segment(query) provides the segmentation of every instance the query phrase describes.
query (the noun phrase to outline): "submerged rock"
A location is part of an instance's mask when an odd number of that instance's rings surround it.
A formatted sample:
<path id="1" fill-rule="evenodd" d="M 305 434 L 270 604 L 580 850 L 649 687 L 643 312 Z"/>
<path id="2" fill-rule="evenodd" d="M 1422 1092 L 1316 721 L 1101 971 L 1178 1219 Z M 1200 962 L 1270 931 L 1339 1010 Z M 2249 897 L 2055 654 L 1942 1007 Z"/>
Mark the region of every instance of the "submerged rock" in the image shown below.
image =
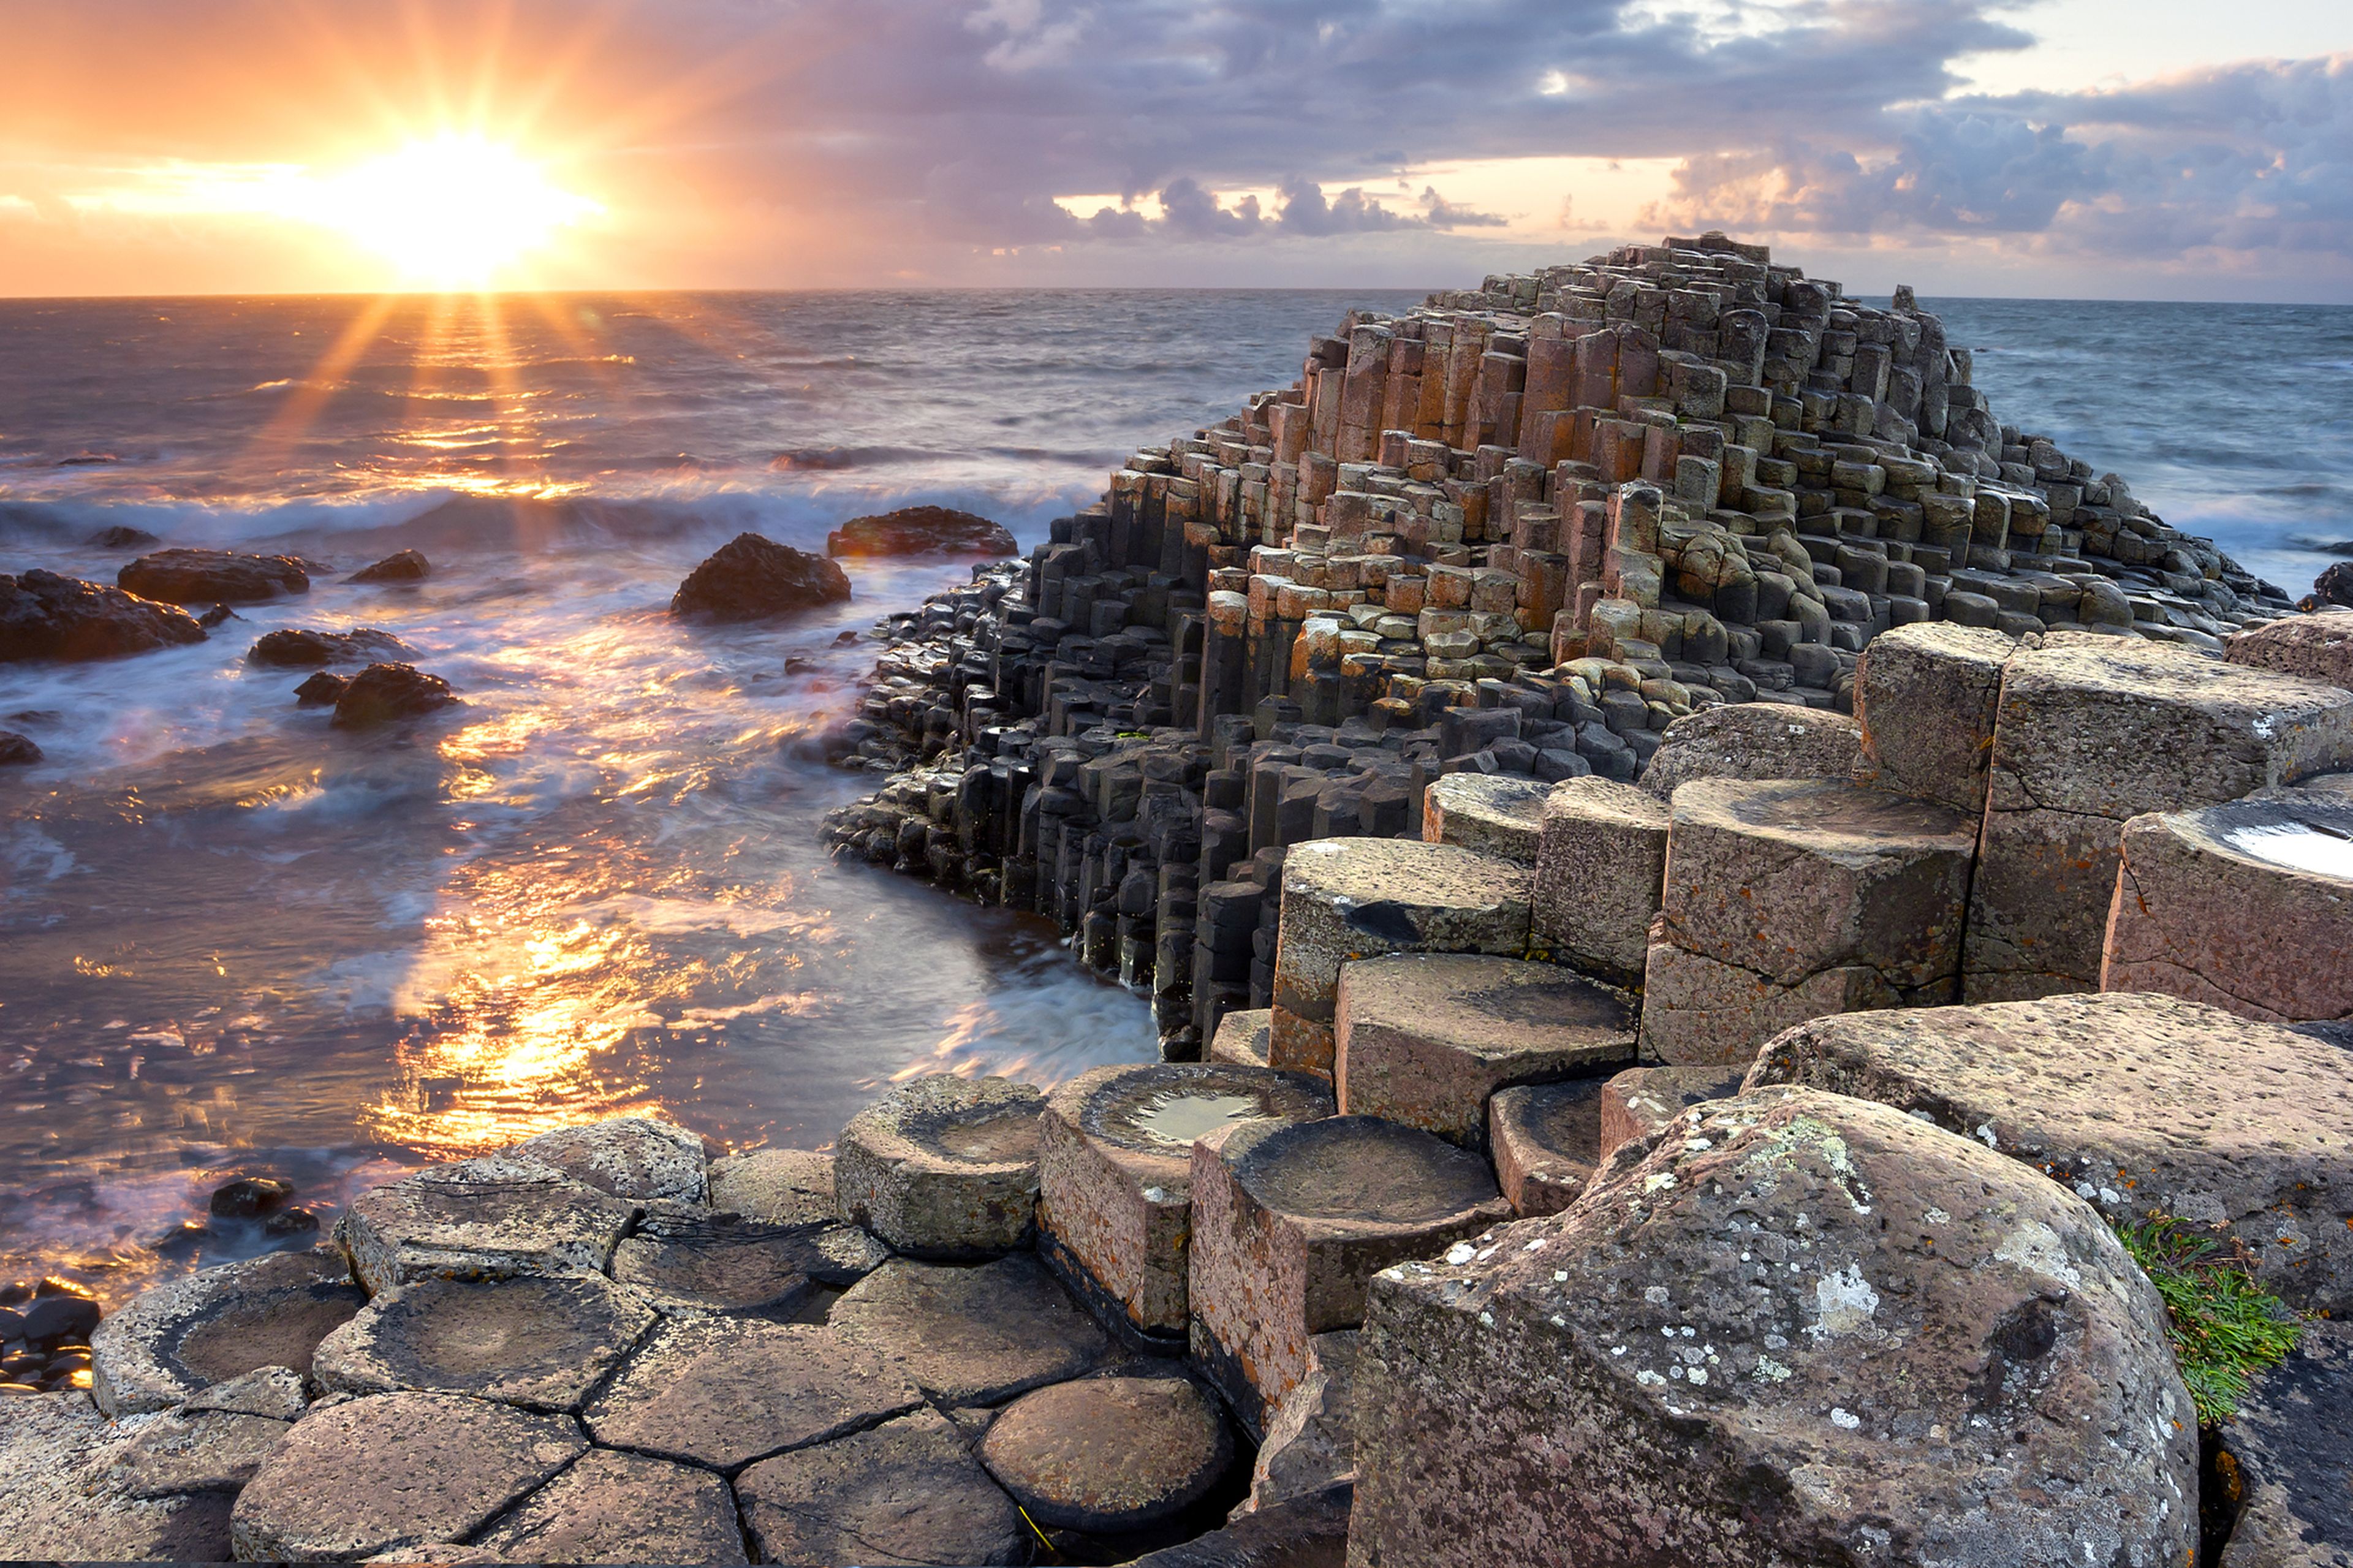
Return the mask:
<path id="1" fill-rule="evenodd" d="M 113 658 L 204 641 L 205 629 L 184 610 L 127 592 L 37 569 L 15 575 L 0 574 L 0 662 L 42 659 L 78 661 Z"/>
<path id="2" fill-rule="evenodd" d="M 674 616 L 719 622 L 759 620 L 850 599 L 850 586 L 845 573 L 829 560 L 745 532 L 725 545 L 696 567 L 681 584 L 670 607 Z"/>
<path id="3" fill-rule="evenodd" d="M 409 656 L 412 652 L 398 637 L 374 628 L 355 627 L 344 634 L 290 628 L 268 632 L 248 649 L 247 662 L 259 665 L 290 668 L 318 667 L 341 663 L 366 663 L 379 659 Z"/>
<path id="4" fill-rule="evenodd" d="M 38 745 L 27 737 L 15 731 L 0 731 L 0 766 L 34 764 L 43 760 L 44 754 Z"/>
<path id="5" fill-rule="evenodd" d="M 227 604 L 216 603 L 197 618 L 199 625 L 208 631 L 233 620 L 243 620 Z"/>
<path id="6" fill-rule="evenodd" d="M 459 702 L 452 689 L 445 679 L 399 663 L 373 663 L 350 680 L 337 697 L 332 724 L 339 728 L 362 728 L 425 715 Z"/>
<path id="7" fill-rule="evenodd" d="M 1019 548 L 1012 534 L 1001 525 L 972 512 L 928 505 L 899 509 L 888 513 L 853 518 L 828 535 L 827 552 L 829 556 L 870 557 L 930 554 L 976 554 L 996 557 L 1014 555 Z"/>
<path id="8" fill-rule="evenodd" d="M 292 556 L 244 554 L 226 550 L 169 549 L 142 556 L 120 570 L 118 586 L 147 598 L 174 604 L 259 602 L 308 591 L 311 583 L 303 563 Z"/>
<path id="9" fill-rule="evenodd" d="M 159 536 L 142 529 L 123 525 L 113 525 L 92 534 L 84 542 L 90 546 L 107 549 L 122 549 L 142 548 L 162 542 Z"/>
<path id="10" fill-rule="evenodd" d="M 406 549 L 375 563 L 353 574 L 347 582 L 362 584 L 406 583 L 420 581 L 429 574 L 431 569 L 426 557 L 417 550 Z"/>
<path id="11" fill-rule="evenodd" d="M 300 705 L 307 707 L 326 706 L 331 707 L 337 703 L 350 685 L 352 678 L 321 670 L 311 675 L 295 688 L 295 695 Z"/>

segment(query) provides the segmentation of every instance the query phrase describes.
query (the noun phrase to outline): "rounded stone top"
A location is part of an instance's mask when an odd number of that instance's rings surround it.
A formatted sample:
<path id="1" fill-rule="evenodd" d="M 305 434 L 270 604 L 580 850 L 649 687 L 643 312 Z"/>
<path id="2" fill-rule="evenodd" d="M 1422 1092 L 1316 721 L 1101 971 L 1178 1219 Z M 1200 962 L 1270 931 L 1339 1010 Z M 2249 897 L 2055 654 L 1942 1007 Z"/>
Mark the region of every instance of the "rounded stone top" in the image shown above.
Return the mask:
<path id="1" fill-rule="evenodd" d="M 1334 1107 L 1329 1090 L 1312 1076 L 1218 1063 L 1158 1063 L 1095 1069 L 1067 1085 L 1051 1098 L 1055 1110 L 1088 1138 L 1129 1152 L 1185 1166 L 1195 1140 L 1225 1128 L 1255 1121 L 1294 1121 L 1331 1116 Z"/>
<path id="2" fill-rule="evenodd" d="M 880 1156 L 902 1159 L 915 1154 L 976 1167 L 1001 1166 L 1018 1168 L 1036 1163 L 1039 1118 L 1046 1099 L 1039 1089 L 1004 1077 L 972 1079 L 934 1073 L 901 1084 L 852 1118 L 841 1132 L 844 1144 L 855 1143 Z"/>
<path id="3" fill-rule="evenodd" d="M 1975 825 L 1964 816 L 1937 804 L 1828 779 L 1745 781 L 1711 778 L 1685 784 L 1674 792 L 1672 806 L 1675 822 L 1785 841 L 1806 851 L 1829 853 L 1893 845 L 1926 846 L 1944 839 L 1944 847 L 1966 855 L 1974 851 Z"/>
<path id="4" fill-rule="evenodd" d="M 2184 703 L 2218 711 L 2288 713 L 2337 708 L 2353 700 L 2343 689 L 2297 676 L 2222 662 L 2192 648 L 2147 639 L 2103 637 L 2046 646 L 2017 654 L 2005 668 L 2005 706 L 2013 695 L 2045 689 L 2068 689 L 2140 702 Z"/>
<path id="5" fill-rule="evenodd" d="M 1190 1380 L 1180 1377 L 1111 1377 L 1067 1383 L 1029 1394 L 1008 1407 L 990 1426 L 979 1450 L 983 1464 L 1035 1519 L 1049 1525 L 1103 1531 L 1135 1529 L 1169 1518 L 1205 1496 L 1233 1459 L 1233 1441 L 1216 1403 Z"/>
<path id="6" fill-rule="evenodd" d="M 1343 1222 L 1369 1228 L 1396 1227 L 1416 1230 L 1498 1199 L 1500 1192 L 1486 1160 L 1420 1130 L 1373 1117 L 1342 1116 L 1279 1127 L 1247 1129 L 1229 1137 L 1223 1154 L 1243 1189 L 1270 1211 L 1305 1219 Z"/>
<path id="7" fill-rule="evenodd" d="M 1292 847 L 1283 860 L 1285 900 L 1295 892 L 1335 901 L 1344 899 L 1365 904 L 1393 902 L 1418 906 L 1468 905 L 1483 907 L 1526 899 L 1529 875 L 1525 868 L 1501 858 L 1454 846 L 1406 839 L 1349 838 L 1314 840 Z"/>
<path id="8" fill-rule="evenodd" d="M 2243 800 L 2162 817 L 2168 827 L 2209 851 L 2274 868 L 2339 882 L 2353 882 L 2353 800 L 2340 804 L 2322 796 L 2301 800 Z"/>

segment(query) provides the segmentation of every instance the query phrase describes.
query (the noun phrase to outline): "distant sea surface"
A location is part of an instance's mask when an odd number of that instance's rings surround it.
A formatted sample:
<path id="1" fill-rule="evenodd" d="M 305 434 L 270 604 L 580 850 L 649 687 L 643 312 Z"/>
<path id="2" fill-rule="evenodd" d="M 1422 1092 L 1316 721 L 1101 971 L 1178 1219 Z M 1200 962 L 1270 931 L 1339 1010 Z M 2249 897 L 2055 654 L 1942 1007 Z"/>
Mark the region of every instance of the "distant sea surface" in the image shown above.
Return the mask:
<path id="1" fill-rule="evenodd" d="M 776 627 L 693 629 L 663 613 L 679 578 L 744 529 L 810 549 L 842 518 L 922 501 L 985 510 L 1032 544 L 1134 447 L 1224 417 L 1248 392 L 1293 380 L 1308 341 L 1354 304 L 1402 310 L 1419 296 L 1362 291 L 1064 292 L 0 302 L 0 571 L 40 566 L 109 582 L 130 554 L 87 542 L 117 524 L 181 543 L 294 552 L 328 563 L 307 596 L 248 607 L 203 645 L 100 665 L 0 668 L 0 726 L 31 734 L 47 760 L 0 781 L 0 1278 L 65 1271 L 117 1300 L 153 1277 L 269 1246 L 259 1233 L 203 1224 L 206 1194 L 234 1173 L 284 1175 L 325 1224 L 359 1187 L 576 1119 L 658 1109 L 725 1145 L 818 1145 L 892 1079 L 920 1071 L 1008 1072 L 1042 1083 L 1155 1051 L 1144 1003 L 1080 970 L 1048 927 L 824 854 L 818 819 L 872 783 L 816 761 L 810 738 L 853 705 L 877 645 L 836 640 L 966 576 L 967 564 L 854 564 L 852 605 Z M 2353 310 L 1959 300 L 1936 302 L 2004 420 L 2044 432 L 2293 590 L 2326 562 L 2296 541 L 2353 539 Z M 353 737 L 291 700 L 300 673 L 248 668 L 244 650 L 269 628 L 388 629 L 464 695 L 456 717 L 405 735 Z M 435 564 L 417 588 L 350 586 L 350 571 L 410 546 Z"/>

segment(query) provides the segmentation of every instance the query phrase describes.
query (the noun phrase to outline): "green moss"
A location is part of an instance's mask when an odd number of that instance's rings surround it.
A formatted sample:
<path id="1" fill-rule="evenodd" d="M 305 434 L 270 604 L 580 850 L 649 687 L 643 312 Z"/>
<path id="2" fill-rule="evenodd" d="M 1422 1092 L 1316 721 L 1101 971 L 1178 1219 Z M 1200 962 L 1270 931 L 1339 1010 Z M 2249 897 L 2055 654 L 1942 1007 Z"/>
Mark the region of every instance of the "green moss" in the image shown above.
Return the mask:
<path id="1" fill-rule="evenodd" d="M 2258 1288 L 2242 1252 L 2235 1245 L 2228 1251 L 2215 1239 L 2170 1216 L 2155 1216 L 2146 1222 L 2118 1226 L 2118 1235 L 2128 1253 L 2155 1284 L 2168 1310 L 2171 1342 L 2184 1382 L 2193 1397 L 2201 1424 L 2211 1424 L 2233 1415 L 2254 1373 L 2279 1363 L 2296 1346 L 2304 1327 L 2278 1298 Z"/>

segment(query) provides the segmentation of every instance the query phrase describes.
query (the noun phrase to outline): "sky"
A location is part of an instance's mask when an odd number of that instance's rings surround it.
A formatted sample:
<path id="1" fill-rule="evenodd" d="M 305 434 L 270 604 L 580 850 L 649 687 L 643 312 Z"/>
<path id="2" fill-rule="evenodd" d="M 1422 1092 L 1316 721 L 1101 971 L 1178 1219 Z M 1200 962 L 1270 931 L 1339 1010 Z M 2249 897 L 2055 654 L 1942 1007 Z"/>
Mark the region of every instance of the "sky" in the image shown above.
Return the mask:
<path id="1" fill-rule="evenodd" d="M 2353 302 L 2353 0 L 0 0 L 0 295 L 248 293 L 449 287 L 684 288 L 1111 286 L 1457 287 L 1638 241 L 1717 226 L 1861 293 L 1910 282 L 1926 294 Z"/>

